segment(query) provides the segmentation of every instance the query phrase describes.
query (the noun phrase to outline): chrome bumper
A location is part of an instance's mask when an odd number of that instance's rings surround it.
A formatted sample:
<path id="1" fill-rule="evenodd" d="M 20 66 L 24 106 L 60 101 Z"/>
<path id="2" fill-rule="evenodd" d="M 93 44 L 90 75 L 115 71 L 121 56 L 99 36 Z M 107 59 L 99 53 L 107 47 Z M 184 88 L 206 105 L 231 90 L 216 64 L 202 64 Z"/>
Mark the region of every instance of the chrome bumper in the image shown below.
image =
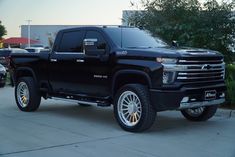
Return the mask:
<path id="1" fill-rule="evenodd" d="M 225 102 L 225 98 L 222 98 L 213 100 L 208 101 L 194 102 L 182 102 L 180 103 L 180 107 L 177 109 L 179 110 L 193 108 L 201 107 L 206 106 L 218 105 L 223 103 Z"/>

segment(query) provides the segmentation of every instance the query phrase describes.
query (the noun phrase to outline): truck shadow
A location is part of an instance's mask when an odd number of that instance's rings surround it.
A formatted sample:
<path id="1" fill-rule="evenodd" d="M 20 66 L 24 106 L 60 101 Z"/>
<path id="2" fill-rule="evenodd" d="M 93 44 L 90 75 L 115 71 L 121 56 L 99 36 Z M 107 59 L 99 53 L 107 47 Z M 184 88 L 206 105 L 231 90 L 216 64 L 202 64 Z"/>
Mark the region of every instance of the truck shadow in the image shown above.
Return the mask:
<path id="1" fill-rule="evenodd" d="M 36 112 L 43 114 L 51 115 L 52 114 L 59 117 L 63 117 L 76 121 L 81 121 L 85 123 L 105 126 L 106 128 L 110 128 L 121 129 L 118 125 L 114 117 L 113 112 L 113 108 L 111 107 L 106 107 L 106 108 L 90 106 L 91 107 L 85 107 L 77 105 L 63 105 L 59 104 L 61 105 L 53 105 L 43 106 Z M 146 133 L 162 132 L 164 131 L 168 132 L 183 131 L 188 130 L 186 131 L 194 130 L 194 131 L 206 129 L 217 125 L 217 121 L 214 119 L 210 120 L 206 122 L 192 122 L 188 121 L 182 116 L 181 115 L 179 111 L 168 111 L 166 112 L 162 112 L 157 115 L 155 122 L 151 128 Z"/>

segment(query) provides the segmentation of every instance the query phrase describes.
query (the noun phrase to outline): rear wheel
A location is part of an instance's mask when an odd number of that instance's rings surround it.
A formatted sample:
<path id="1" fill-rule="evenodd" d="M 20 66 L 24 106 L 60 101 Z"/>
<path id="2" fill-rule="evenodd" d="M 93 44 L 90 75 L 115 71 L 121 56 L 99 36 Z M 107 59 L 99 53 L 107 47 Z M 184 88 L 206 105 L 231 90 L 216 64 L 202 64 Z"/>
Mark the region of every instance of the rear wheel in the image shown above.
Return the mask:
<path id="1" fill-rule="evenodd" d="M 29 112 L 37 110 L 40 105 L 41 100 L 41 96 L 38 88 L 37 87 L 35 82 L 33 78 L 29 77 L 21 77 L 17 82 L 15 89 L 15 98 L 18 108 L 22 111 Z"/>
<path id="2" fill-rule="evenodd" d="M 191 121 L 206 121 L 212 117 L 213 117 L 217 110 L 218 106 L 205 106 L 207 107 L 202 107 L 190 109 L 186 109 L 181 111 L 182 115 L 187 119 Z"/>
<path id="3" fill-rule="evenodd" d="M 132 132 L 140 132 L 146 130 L 151 127 L 155 120 L 156 114 L 156 112 L 150 103 L 150 97 L 147 89 L 145 86 L 137 84 L 128 84 L 130 85 L 126 85 L 119 90 L 115 97 L 114 106 L 114 111 L 115 117 L 118 123 L 124 130 Z"/>

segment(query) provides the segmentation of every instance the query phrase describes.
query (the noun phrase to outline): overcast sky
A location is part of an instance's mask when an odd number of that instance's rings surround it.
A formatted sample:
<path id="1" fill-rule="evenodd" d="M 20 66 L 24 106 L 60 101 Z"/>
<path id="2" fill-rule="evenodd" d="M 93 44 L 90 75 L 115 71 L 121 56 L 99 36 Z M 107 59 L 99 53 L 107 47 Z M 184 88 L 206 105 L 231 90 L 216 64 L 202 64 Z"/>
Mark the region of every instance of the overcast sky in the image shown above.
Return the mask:
<path id="1" fill-rule="evenodd" d="M 28 19 L 33 20 L 31 24 L 36 25 L 38 24 L 43 25 L 57 24 L 60 25 L 103 25 L 107 24 L 117 25 L 121 24 L 122 10 L 133 9 L 130 5 L 130 0 L 4 0 L 0 0 L 0 19 L 2 22 L 2 24 L 6 26 L 8 33 L 7 37 L 20 36 L 20 25 L 24 25 L 27 24 L 26 20 Z M 139 0 L 131 0 L 133 2 L 139 2 Z"/>
<path id="2" fill-rule="evenodd" d="M 71 25 L 95 25 L 114 24 L 116 25 L 121 24 L 122 10 L 131 9 L 129 0 L 0 0 L 0 20 L 3 22 L 1 23 L 7 27 L 8 35 L 4 37 L 20 36 L 20 25 L 24 25 L 27 24 L 26 20 L 31 19 L 33 24 L 48 25 L 52 24 Z M 139 0 L 131 0 L 136 2 Z"/>

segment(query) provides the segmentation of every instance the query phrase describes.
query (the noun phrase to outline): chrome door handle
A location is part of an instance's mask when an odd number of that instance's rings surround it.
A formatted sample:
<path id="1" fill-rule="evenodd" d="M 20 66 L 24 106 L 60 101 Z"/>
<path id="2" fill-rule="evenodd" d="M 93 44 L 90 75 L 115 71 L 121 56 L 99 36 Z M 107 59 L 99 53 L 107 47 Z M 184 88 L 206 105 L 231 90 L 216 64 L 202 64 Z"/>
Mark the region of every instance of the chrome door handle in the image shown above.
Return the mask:
<path id="1" fill-rule="evenodd" d="M 76 62 L 81 63 L 85 62 L 84 61 L 83 59 L 77 59 Z"/>
<path id="2" fill-rule="evenodd" d="M 57 59 L 50 59 L 51 62 L 57 62 Z"/>

